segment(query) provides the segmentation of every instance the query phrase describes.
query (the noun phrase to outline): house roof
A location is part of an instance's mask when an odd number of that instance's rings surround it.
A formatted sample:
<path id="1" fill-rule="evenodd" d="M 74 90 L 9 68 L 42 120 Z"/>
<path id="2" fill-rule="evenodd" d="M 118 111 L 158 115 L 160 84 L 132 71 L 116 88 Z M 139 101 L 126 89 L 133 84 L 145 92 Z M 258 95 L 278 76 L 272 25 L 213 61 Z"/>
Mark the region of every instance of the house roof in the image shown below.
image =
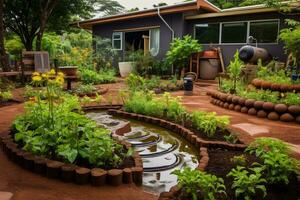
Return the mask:
<path id="1" fill-rule="evenodd" d="M 99 18 L 82 21 L 72 23 L 72 25 L 76 25 L 82 28 L 88 29 L 92 29 L 93 25 L 100 24 L 102 24 L 112 22 L 133 19 L 144 17 L 149 17 L 158 15 L 157 14 L 157 8 L 152 8 L 154 9 L 148 9 L 140 11 L 133 12 L 121 14 L 110 16 Z M 216 13 L 221 11 L 220 9 L 211 3 L 206 0 L 197 0 L 195 1 L 187 2 L 173 5 L 163 6 L 159 8 L 162 15 L 163 14 L 168 14 L 177 13 L 202 9 L 213 13 Z"/>

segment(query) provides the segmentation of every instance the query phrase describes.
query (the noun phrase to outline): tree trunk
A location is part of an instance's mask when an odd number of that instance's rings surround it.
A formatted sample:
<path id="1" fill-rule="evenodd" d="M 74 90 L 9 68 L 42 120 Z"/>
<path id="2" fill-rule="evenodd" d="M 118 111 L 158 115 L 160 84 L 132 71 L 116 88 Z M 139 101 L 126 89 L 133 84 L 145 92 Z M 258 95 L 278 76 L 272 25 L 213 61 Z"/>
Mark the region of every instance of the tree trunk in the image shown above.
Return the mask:
<path id="1" fill-rule="evenodd" d="M 9 69 L 8 55 L 6 54 L 4 42 L 4 32 L 3 15 L 3 8 L 4 4 L 3 0 L 0 0 L 0 53 L 1 57 L 0 60 L 1 60 L 0 64 L 3 70 L 4 71 L 8 71 Z"/>

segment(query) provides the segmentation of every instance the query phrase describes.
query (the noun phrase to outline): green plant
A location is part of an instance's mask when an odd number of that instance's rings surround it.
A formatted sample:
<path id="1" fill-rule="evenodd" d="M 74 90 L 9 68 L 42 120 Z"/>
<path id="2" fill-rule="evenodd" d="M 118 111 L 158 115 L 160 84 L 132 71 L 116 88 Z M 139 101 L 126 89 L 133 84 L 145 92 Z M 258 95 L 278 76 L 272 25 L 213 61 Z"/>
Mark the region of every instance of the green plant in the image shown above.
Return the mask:
<path id="1" fill-rule="evenodd" d="M 192 170 L 189 168 L 184 168 L 184 171 L 176 170 L 175 171 L 171 173 L 174 174 L 178 176 L 178 182 L 179 186 L 183 189 L 183 193 L 185 194 L 187 198 L 191 198 L 194 200 L 200 199 L 198 197 L 199 192 L 203 193 L 204 200 L 212 200 L 216 199 L 216 194 L 226 195 L 224 182 L 223 179 L 199 170 Z"/>
<path id="2" fill-rule="evenodd" d="M 98 90 L 97 89 L 97 88 L 91 84 L 81 84 L 83 85 L 79 85 L 75 91 L 77 94 L 87 94 L 92 93 Z"/>
<path id="3" fill-rule="evenodd" d="M 2 91 L 4 92 L 0 91 L 0 102 L 3 101 L 7 101 L 11 99 L 12 99 L 13 95 L 12 95 L 11 91 Z"/>
<path id="4" fill-rule="evenodd" d="M 235 191 L 235 196 L 238 197 L 242 197 L 246 200 L 251 200 L 254 195 L 259 191 L 263 193 L 263 197 L 264 197 L 268 194 L 267 193 L 265 185 L 267 182 L 262 176 L 262 169 L 260 168 L 250 168 L 248 172 L 245 167 L 237 166 L 236 168 L 231 170 L 228 174 L 227 176 L 229 177 L 233 177 L 233 183 L 232 187 Z"/>
<path id="5" fill-rule="evenodd" d="M 266 153 L 270 151 L 274 152 L 279 153 L 287 154 L 289 151 L 289 149 L 287 145 L 282 141 L 278 139 L 261 137 L 262 138 L 257 138 L 252 142 L 250 143 L 245 151 L 251 154 L 253 154 L 259 157 L 263 156 Z"/>
<path id="6" fill-rule="evenodd" d="M 300 26 L 299 24 L 293 28 L 290 28 L 282 29 L 280 33 L 280 39 L 284 42 L 285 46 L 285 49 L 289 52 L 293 54 L 293 55 L 297 60 L 299 63 L 300 53 L 299 47 L 300 45 Z"/>
<path id="7" fill-rule="evenodd" d="M 98 72 L 94 70 L 83 68 L 81 69 L 80 70 L 80 74 L 79 72 L 82 82 L 85 84 L 99 84 L 108 83 L 112 83 L 116 82 L 115 71 L 111 69 L 104 69 Z"/>
<path id="8" fill-rule="evenodd" d="M 264 170 L 266 179 L 270 184 L 282 183 L 287 184 L 289 183 L 289 179 L 292 174 L 296 172 L 297 169 L 299 164 L 295 159 L 291 158 L 286 154 L 274 151 L 270 151 L 261 155 L 261 159 L 263 160 L 263 164 L 256 164 L 259 166 Z"/>
<path id="9" fill-rule="evenodd" d="M 209 113 L 201 111 L 196 111 L 192 113 L 191 120 L 193 124 L 193 125 L 197 130 L 202 131 L 209 137 L 213 137 L 218 127 L 222 129 L 226 128 L 230 121 L 228 116 L 217 116 L 216 113 L 213 112 Z"/>
<path id="10" fill-rule="evenodd" d="M 238 51 L 237 51 L 234 56 L 234 60 L 230 62 L 230 64 L 228 68 L 229 75 L 230 77 L 233 81 L 233 88 L 231 88 L 234 93 L 236 92 L 237 83 L 239 79 L 241 72 L 242 66 L 242 62 L 239 58 L 239 54 Z"/>
<path id="11" fill-rule="evenodd" d="M 191 36 L 187 35 L 181 39 L 177 38 L 171 43 L 170 48 L 166 55 L 166 59 L 169 65 L 173 65 L 174 64 L 180 70 L 188 65 L 188 60 L 191 54 L 196 52 L 200 52 L 202 50 L 202 46 L 198 43 L 198 41 L 193 39 Z"/>
<path id="12" fill-rule="evenodd" d="M 246 166 L 247 164 L 247 160 L 245 156 L 243 155 L 239 155 L 241 156 L 235 156 L 229 160 L 237 166 Z"/>
<path id="13" fill-rule="evenodd" d="M 250 154 L 254 154 L 262 160 L 263 164 L 256 164 L 264 170 L 267 181 L 272 184 L 277 183 L 283 183 L 288 184 L 290 175 L 296 171 L 298 166 L 298 162 L 293 158 L 289 157 L 288 152 L 289 154 L 289 149 L 287 145 L 283 142 L 277 139 L 267 138 L 258 138 L 247 147 L 246 152 L 249 152 Z"/>
<path id="14" fill-rule="evenodd" d="M 224 135 L 224 139 L 229 143 L 236 144 L 239 140 L 240 139 L 236 136 L 238 135 L 232 134 L 228 135 Z"/>

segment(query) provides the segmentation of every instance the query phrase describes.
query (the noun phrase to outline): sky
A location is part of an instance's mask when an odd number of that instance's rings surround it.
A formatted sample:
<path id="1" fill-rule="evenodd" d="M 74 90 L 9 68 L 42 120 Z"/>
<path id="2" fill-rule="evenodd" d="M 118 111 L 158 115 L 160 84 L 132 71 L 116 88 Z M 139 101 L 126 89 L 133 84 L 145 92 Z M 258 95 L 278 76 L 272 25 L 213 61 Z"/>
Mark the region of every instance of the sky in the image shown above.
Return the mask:
<path id="1" fill-rule="evenodd" d="M 153 4 L 155 4 L 163 2 L 169 4 L 167 5 L 171 5 L 175 3 L 181 2 L 184 0 L 116 0 L 127 9 L 129 9 L 137 7 L 141 9 L 146 8 L 153 8 Z"/>

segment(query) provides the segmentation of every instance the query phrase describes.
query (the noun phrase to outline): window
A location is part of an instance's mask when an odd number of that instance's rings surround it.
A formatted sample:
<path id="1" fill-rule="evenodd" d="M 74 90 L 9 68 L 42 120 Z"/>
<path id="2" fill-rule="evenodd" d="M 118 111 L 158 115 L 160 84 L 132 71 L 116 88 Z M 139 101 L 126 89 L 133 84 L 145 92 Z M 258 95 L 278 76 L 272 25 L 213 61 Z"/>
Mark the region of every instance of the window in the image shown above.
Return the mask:
<path id="1" fill-rule="evenodd" d="M 114 32 L 112 38 L 112 43 L 113 49 L 118 50 L 122 50 L 122 46 L 123 34 L 122 32 Z"/>
<path id="2" fill-rule="evenodd" d="M 256 39 L 258 43 L 276 43 L 277 41 L 279 24 L 277 19 L 272 21 L 264 21 L 250 22 L 250 36 L 252 36 Z"/>
<path id="3" fill-rule="evenodd" d="M 150 29 L 149 33 L 150 37 L 150 41 L 149 44 L 150 42 L 149 48 L 150 54 L 153 56 L 157 56 L 159 52 L 160 44 L 160 29 L 158 28 L 154 29 Z"/>
<path id="4" fill-rule="evenodd" d="M 195 39 L 196 39 L 202 44 L 219 43 L 219 39 L 220 27 L 218 23 L 213 23 L 215 24 L 199 24 L 195 25 Z"/>
<path id="5" fill-rule="evenodd" d="M 235 22 L 233 23 L 223 23 L 222 26 L 222 43 L 246 43 L 247 39 L 247 22 Z"/>

